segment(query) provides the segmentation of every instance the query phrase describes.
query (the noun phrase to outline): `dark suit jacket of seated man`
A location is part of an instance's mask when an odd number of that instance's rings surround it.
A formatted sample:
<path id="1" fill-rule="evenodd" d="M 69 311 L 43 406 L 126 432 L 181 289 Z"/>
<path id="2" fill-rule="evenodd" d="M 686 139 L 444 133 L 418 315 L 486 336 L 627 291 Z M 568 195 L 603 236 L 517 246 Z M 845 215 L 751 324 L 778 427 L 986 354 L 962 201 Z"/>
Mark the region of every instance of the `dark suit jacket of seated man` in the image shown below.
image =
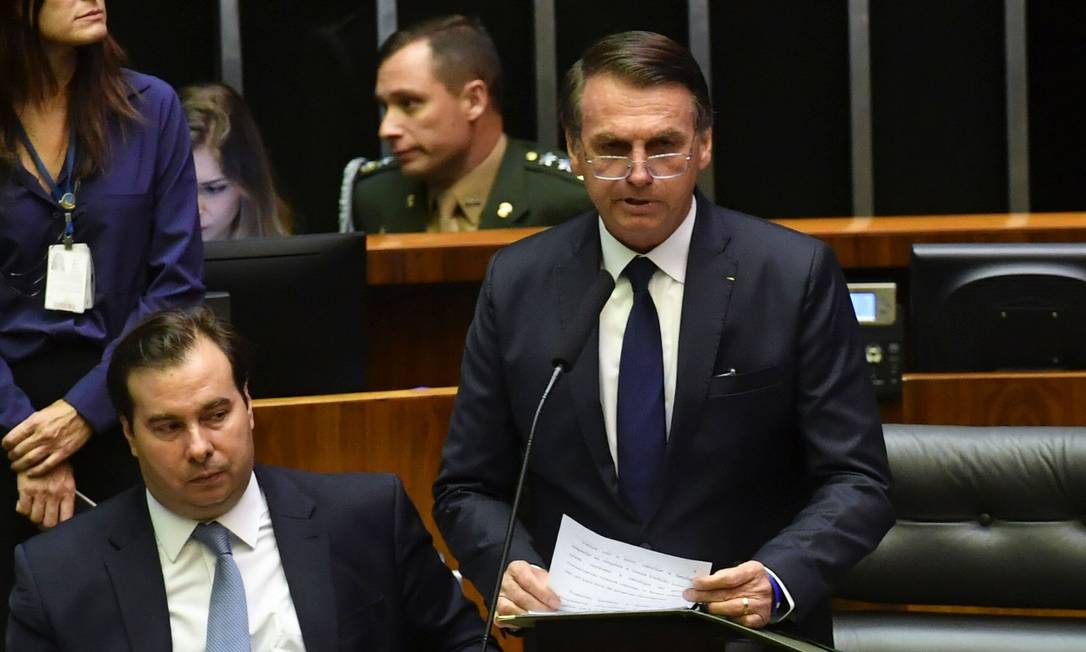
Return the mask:
<path id="1" fill-rule="evenodd" d="M 131 390 L 130 403 L 118 401 L 125 433 L 140 463 L 144 482 L 47 533 L 34 537 L 16 550 L 16 586 L 12 594 L 6 649 L 24 651 L 204 650 L 216 557 L 195 539 L 170 539 L 170 529 L 194 529 L 196 521 L 221 520 L 229 531 L 233 554 L 245 585 L 252 649 L 321 650 L 476 650 L 484 625 L 441 560 L 398 478 L 385 474 L 318 474 L 265 466 L 252 467 L 252 409 L 241 376 L 232 379 L 233 343 L 220 347 L 201 330 L 215 319 L 204 310 L 196 316 L 161 312 L 131 332 L 115 351 L 111 368 L 111 394 L 117 401 L 115 367 L 131 365 L 133 350 L 162 351 L 163 332 L 193 340 L 181 348 L 182 359 L 144 360 L 121 374 L 122 392 Z M 258 529 L 246 535 L 244 511 Z"/>
<path id="2" fill-rule="evenodd" d="M 606 536 L 659 551 L 713 562 L 713 575 L 695 580 L 686 598 L 753 628 L 772 624 L 826 642 L 832 639 L 829 596 L 836 580 L 877 545 L 894 520 L 887 493 L 891 481 L 877 408 L 846 283 L 827 244 L 765 221 L 714 205 L 694 189 L 698 171 L 710 165 L 712 112 L 703 78 L 689 52 L 666 37 L 645 32 L 609 36 L 589 50 L 567 78 L 563 118 L 575 171 L 581 172 L 597 209 L 499 251 L 490 262 L 467 339 L 458 392 L 435 491 L 434 518 L 467 577 L 483 592 L 492 592 L 520 460 L 537 403 L 552 373 L 552 359 L 578 316 L 580 300 L 602 268 L 618 280 L 576 365 L 554 388 L 539 418 L 527 480 L 530 489 L 499 592 L 498 614 L 558 606 L 546 573 L 563 513 Z M 654 401 L 669 408 L 659 410 L 657 473 L 637 495 L 628 478 L 644 477 L 645 465 L 622 470 L 625 440 L 615 413 L 623 400 L 624 326 L 634 293 L 622 269 L 640 253 L 657 265 L 647 288 L 658 314 L 663 369 Z M 651 73 L 632 80 L 605 66 L 614 61 Z M 633 436 L 650 428 L 634 421 Z"/>

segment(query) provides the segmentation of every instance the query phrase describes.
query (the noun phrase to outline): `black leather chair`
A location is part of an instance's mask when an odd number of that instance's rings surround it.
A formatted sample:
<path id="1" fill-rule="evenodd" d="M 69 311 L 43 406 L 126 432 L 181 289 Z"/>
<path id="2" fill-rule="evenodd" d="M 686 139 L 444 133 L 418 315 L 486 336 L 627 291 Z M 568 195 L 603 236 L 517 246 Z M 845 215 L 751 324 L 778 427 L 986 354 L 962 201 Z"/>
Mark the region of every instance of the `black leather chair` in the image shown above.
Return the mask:
<path id="1" fill-rule="evenodd" d="M 875 551 L 854 569 L 836 595 L 841 599 L 889 605 L 943 605 L 1048 610 L 1047 616 L 1060 616 L 1059 610 L 1086 610 L 1086 428 L 885 425 L 885 437 L 895 484 L 892 495 L 898 521 Z M 837 611 L 834 620 L 835 643 L 840 650 L 936 651 L 1086 650 L 1086 619 L 1032 615 L 952 614 L 897 612 L 887 611 Z"/>

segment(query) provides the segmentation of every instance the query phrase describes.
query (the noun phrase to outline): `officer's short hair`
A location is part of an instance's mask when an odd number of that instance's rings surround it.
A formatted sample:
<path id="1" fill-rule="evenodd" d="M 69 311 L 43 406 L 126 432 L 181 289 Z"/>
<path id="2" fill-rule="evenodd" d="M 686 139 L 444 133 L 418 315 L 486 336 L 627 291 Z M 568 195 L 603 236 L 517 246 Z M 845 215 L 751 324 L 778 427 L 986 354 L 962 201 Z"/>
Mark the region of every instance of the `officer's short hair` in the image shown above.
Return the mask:
<path id="1" fill-rule="evenodd" d="M 107 387 L 110 398 L 119 414 L 132 423 L 134 406 L 127 382 L 132 373 L 144 369 L 169 369 L 182 363 L 202 336 L 217 346 L 227 358 L 231 366 L 234 384 L 244 398 L 249 374 L 249 349 L 245 341 L 226 322 L 219 320 L 207 306 L 188 310 L 168 309 L 153 313 L 122 337 L 113 352 L 107 373 Z"/>
<path id="2" fill-rule="evenodd" d="M 488 87 L 491 100 L 496 109 L 500 110 L 502 90 L 502 72 L 500 59 L 493 41 L 480 20 L 459 15 L 451 15 L 428 19 L 392 34 L 381 46 L 378 53 L 378 66 L 382 65 L 388 58 L 407 45 L 423 39 L 428 40 L 432 51 L 434 74 L 452 93 L 457 93 L 468 83 L 476 79 L 482 80 Z"/>
<path id="3" fill-rule="evenodd" d="M 676 83 L 681 85 L 692 93 L 695 105 L 695 128 L 700 133 L 711 127 L 713 122 L 713 111 L 707 83 L 698 64 L 688 49 L 662 34 L 644 31 L 627 31 L 606 36 L 590 46 L 566 74 L 559 109 L 563 127 L 572 137 L 579 137 L 582 125 L 581 102 L 584 86 L 588 78 L 597 75 L 611 75 L 624 82 L 639 88 Z"/>

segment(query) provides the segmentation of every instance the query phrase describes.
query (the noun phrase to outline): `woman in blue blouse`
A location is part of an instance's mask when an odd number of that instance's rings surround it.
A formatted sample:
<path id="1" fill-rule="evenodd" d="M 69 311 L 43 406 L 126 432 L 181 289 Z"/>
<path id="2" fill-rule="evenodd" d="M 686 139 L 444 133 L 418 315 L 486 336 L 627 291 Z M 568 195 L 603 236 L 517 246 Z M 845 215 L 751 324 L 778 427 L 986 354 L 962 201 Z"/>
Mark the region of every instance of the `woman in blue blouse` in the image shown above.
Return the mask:
<path id="1" fill-rule="evenodd" d="M 0 464 L 0 537 L 20 538 L 31 531 L 30 523 L 47 528 L 73 515 L 77 491 L 95 501 L 111 496 L 138 477 L 105 390 L 105 373 L 114 340 L 142 317 L 158 308 L 199 303 L 203 294 L 195 177 L 187 124 L 175 93 L 163 81 L 120 68 L 125 55 L 108 34 L 104 0 L 0 0 L 0 219 L 0 433 L 9 464 Z M 0 601 L 6 609 L 14 540 L 0 547 Z M 87 285 L 87 265 L 93 268 L 93 288 Z"/>

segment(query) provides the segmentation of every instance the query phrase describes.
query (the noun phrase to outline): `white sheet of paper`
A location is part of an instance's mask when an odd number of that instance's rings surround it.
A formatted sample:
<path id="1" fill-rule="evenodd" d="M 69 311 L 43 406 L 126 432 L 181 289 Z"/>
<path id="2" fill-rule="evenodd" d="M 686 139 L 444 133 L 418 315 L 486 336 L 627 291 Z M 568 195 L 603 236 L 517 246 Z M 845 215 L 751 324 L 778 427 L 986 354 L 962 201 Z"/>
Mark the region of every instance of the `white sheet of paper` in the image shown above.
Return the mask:
<path id="1" fill-rule="evenodd" d="M 76 243 L 69 249 L 62 245 L 52 245 L 48 247 L 46 286 L 44 305 L 45 309 L 81 313 L 93 307 L 94 286 L 93 271 L 93 263 L 88 245 L 84 243 Z"/>
<path id="2" fill-rule="evenodd" d="M 567 515 L 563 515 L 549 573 L 549 584 L 561 599 L 561 612 L 594 612 L 641 611 L 689 608 L 692 604 L 682 598 L 682 592 L 690 586 L 693 578 L 708 575 L 711 570 L 711 562 L 680 558 L 606 538 L 581 525 Z"/>

